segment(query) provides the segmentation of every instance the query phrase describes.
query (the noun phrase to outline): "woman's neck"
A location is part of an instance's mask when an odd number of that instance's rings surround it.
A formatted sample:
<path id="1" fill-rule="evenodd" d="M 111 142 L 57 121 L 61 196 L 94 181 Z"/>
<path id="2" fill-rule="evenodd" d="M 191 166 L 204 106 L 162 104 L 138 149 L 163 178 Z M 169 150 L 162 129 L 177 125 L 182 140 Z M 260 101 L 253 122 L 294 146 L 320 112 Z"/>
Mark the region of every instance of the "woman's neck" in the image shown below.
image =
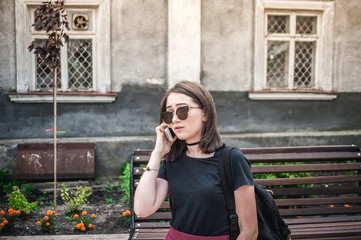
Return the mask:
<path id="1" fill-rule="evenodd" d="M 205 158 L 210 157 L 214 155 L 214 153 L 207 154 L 209 153 L 203 153 L 200 147 L 198 146 L 200 145 L 195 145 L 193 146 L 187 146 L 187 148 L 186 152 L 187 156 L 195 158 Z"/>

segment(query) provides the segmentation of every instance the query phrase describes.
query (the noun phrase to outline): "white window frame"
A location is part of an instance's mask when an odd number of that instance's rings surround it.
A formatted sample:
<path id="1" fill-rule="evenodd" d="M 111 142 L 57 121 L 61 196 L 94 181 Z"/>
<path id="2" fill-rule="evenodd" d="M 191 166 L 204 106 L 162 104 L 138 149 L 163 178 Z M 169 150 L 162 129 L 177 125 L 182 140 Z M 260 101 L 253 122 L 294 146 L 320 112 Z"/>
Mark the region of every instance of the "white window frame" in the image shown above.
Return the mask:
<path id="1" fill-rule="evenodd" d="M 336 94 L 333 90 L 332 77 L 333 55 L 333 40 L 334 18 L 334 2 L 316 1 L 280 0 L 256 0 L 255 19 L 255 43 L 254 78 L 253 91 L 249 91 L 249 98 L 256 100 L 291 99 L 292 100 L 331 100 L 336 98 Z M 266 12 L 272 12 L 284 14 L 286 10 L 290 12 L 295 11 L 308 14 L 318 13 L 317 24 L 317 33 L 319 37 L 317 44 L 315 68 L 315 89 L 311 90 L 270 90 L 266 88 L 266 69 L 267 50 L 265 37 L 267 33 L 267 17 Z"/>
<path id="2" fill-rule="evenodd" d="M 77 9 L 83 11 L 92 11 L 93 22 L 92 29 L 89 33 L 89 37 L 93 39 L 93 66 L 93 85 L 92 94 L 77 94 L 79 90 L 71 91 L 68 89 L 61 89 L 64 91 L 73 92 L 74 94 L 59 95 L 58 102 L 111 102 L 115 100 L 115 94 L 109 94 L 111 90 L 110 63 L 110 0 L 87 0 L 86 3 L 82 0 L 65 0 L 65 8 Z M 34 37 L 41 37 L 42 33 L 38 33 L 32 32 L 33 17 L 33 9 L 42 4 L 43 0 L 16 0 L 15 5 L 16 30 L 17 84 L 16 94 L 9 95 L 12 102 L 49 102 L 51 99 L 51 95 L 41 94 L 37 94 L 35 87 L 35 56 L 33 52 L 29 52 L 28 47 Z M 81 37 L 76 35 L 75 31 L 71 31 L 72 35 L 75 39 Z M 62 57 L 62 64 L 67 64 L 67 59 Z M 63 48 L 61 54 L 66 55 L 66 48 Z M 70 25 L 72 19 L 68 19 Z M 63 77 L 66 73 L 61 72 Z"/>
<path id="3" fill-rule="evenodd" d="M 68 44 L 66 44 L 60 49 L 61 83 L 61 87 L 57 90 L 64 91 L 85 91 L 97 91 L 97 67 L 93 67 L 97 65 L 97 51 L 96 30 L 94 25 L 90 31 L 76 31 L 72 30 L 66 31 L 67 35 L 69 36 L 70 40 L 77 40 L 81 39 L 88 40 L 92 40 L 92 83 L 93 87 L 85 89 L 71 89 L 68 87 L 69 83 L 68 74 Z M 42 89 L 36 89 L 37 73 L 36 64 L 36 56 L 37 55 L 33 54 L 32 63 L 32 75 L 29 87 L 30 91 L 45 91 Z M 93 26 L 96 21 L 95 17 L 96 11 L 95 9 L 81 8 L 71 8 L 70 11 L 79 13 L 86 12 L 91 12 Z M 39 32 L 32 28 L 31 29 L 31 42 L 35 39 L 43 39 L 47 38 L 45 31 Z M 31 17 L 31 19 L 34 19 L 34 15 L 36 8 L 29 8 Z M 68 14 L 68 21 L 70 26 L 72 24 L 72 20 Z"/>

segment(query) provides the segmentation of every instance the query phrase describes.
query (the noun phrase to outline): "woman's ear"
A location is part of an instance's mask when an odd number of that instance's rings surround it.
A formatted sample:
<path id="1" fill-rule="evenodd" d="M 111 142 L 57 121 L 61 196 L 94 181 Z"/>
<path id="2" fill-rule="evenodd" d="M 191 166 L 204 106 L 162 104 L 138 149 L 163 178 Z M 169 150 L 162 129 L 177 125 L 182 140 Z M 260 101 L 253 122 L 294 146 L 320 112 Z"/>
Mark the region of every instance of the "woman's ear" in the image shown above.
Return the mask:
<path id="1" fill-rule="evenodd" d="M 207 117 L 205 111 L 203 111 L 202 121 L 205 122 L 207 121 Z"/>

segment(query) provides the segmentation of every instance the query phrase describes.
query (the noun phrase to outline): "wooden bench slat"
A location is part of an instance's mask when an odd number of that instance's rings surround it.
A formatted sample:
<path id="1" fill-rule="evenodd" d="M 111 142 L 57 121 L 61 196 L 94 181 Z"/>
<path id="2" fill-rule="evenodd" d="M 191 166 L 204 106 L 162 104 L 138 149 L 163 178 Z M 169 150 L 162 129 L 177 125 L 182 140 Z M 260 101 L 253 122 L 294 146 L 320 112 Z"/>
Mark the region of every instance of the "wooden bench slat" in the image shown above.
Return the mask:
<path id="1" fill-rule="evenodd" d="M 164 240 L 165 237 L 167 233 L 159 232 L 155 232 L 153 233 L 145 233 L 137 234 L 135 233 L 132 238 L 133 239 L 151 240 Z"/>
<path id="2" fill-rule="evenodd" d="M 299 218 L 295 218 L 289 219 L 291 218 L 285 219 L 284 218 L 285 221 L 289 226 L 301 224 L 316 223 L 336 223 L 347 222 L 352 224 L 352 222 L 354 222 L 361 221 L 361 216 L 334 216 L 332 217 L 319 217 Z"/>
<path id="3" fill-rule="evenodd" d="M 299 195 L 297 196 L 308 195 L 319 195 L 350 194 L 361 194 L 361 187 L 357 186 L 353 187 L 347 187 L 343 186 L 341 187 L 319 187 L 297 188 L 268 188 L 273 192 L 273 196 L 281 196 L 283 195 L 292 196 Z"/>
<path id="4" fill-rule="evenodd" d="M 353 222 L 335 222 L 329 223 L 331 222 L 323 223 L 316 223 L 302 224 L 292 225 L 288 227 L 294 231 L 308 229 L 314 228 L 312 229 L 321 228 L 325 228 L 325 227 L 329 228 L 333 228 L 333 229 L 342 227 L 343 228 L 351 227 L 354 228 L 357 226 L 360 228 L 361 228 L 361 221 L 357 221 Z"/>
<path id="5" fill-rule="evenodd" d="M 137 231 L 135 232 L 140 233 L 150 233 L 159 232 L 164 233 L 165 231 L 165 233 L 169 231 L 169 225 L 168 228 L 158 228 L 148 229 L 150 228 L 146 229 L 146 228 L 141 229 L 137 229 Z"/>
<path id="6" fill-rule="evenodd" d="M 335 237 L 328 237 L 324 238 L 321 238 L 323 239 L 317 238 L 307 238 L 307 240 L 340 240 L 340 239 L 341 238 Z M 343 236 L 341 239 L 341 240 L 356 240 L 360 240 L 360 237 L 359 236 L 347 237 Z"/>
<path id="7" fill-rule="evenodd" d="M 171 212 L 156 212 L 151 215 L 145 218 L 136 217 L 137 222 L 138 221 L 140 220 L 144 221 L 159 220 L 170 220 L 171 218 Z"/>
<path id="8" fill-rule="evenodd" d="M 327 152 L 323 153 L 316 152 L 314 153 L 296 153 L 274 154 L 245 154 L 248 160 L 252 163 L 283 162 L 300 162 L 321 161 L 335 161 L 356 160 L 361 159 L 361 156 L 356 152 L 330 152 L 332 153 Z"/>
<path id="9" fill-rule="evenodd" d="M 269 186 L 286 185 L 284 186 L 294 185 L 305 184 L 303 185 L 318 184 L 339 183 L 356 182 L 360 182 L 361 180 L 361 175 L 347 175 L 343 176 L 321 177 L 315 177 L 293 178 L 285 178 L 263 179 L 254 179 L 255 183 L 259 184 L 263 186 Z M 136 187 L 139 182 L 139 179 L 135 179 L 134 182 L 134 187 Z"/>
<path id="10" fill-rule="evenodd" d="M 307 172 L 319 172 L 342 171 L 350 171 L 361 170 L 361 163 L 344 163 L 340 164 L 331 163 L 329 164 L 308 164 L 300 165 L 302 164 L 297 165 L 293 164 L 294 165 L 279 165 L 257 166 L 252 166 L 252 172 L 253 174 L 264 173 L 285 173 L 290 172 L 288 173 Z"/>
<path id="11" fill-rule="evenodd" d="M 303 239 L 316 238 L 335 237 L 343 237 L 341 238 L 348 236 L 361 236 L 361 229 L 355 229 L 347 231 L 343 230 L 337 230 L 333 231 L 328 229 L 321 230 L 316 232 L 317 231 L 307 231 L 306 229 L 304 230 L 305 231 L 292 233 L 292 239 Z"/>
<path id="12" fill-rule="evenodd" d="M 298 206 L 303 205 L 307 206 L 312 205 L 323 205 L 327 204 L 328 205 L 339 204 L 343 204 L 348 203 L 346 204 L 357 203 L 361 203 L 361 196 L 356 196 L 352 197 L 337 197 L 309 198 L 303 198 L 291 199 L 293 198 L 285 199 L 275 199 L 275 202 L 277 206 Z"/>
<path id="13" fill-rule="evenodd" d="M 145 229 L 158 228 L 156 229 L 165 228 L 169 228 L 170 226 L 169 222 L 136 222 L 135 225 L 136 228 L 139 229 Z"/>
<path id="14" fill-rule="evenodd" d="M 271 147 L 249 148 L 240 148 L 240 149 L 244 154 L 261 153 L 289 153 L 293 152 L 295 153 L 300 152 L 298 153 L 311 152 L 335 152 L 339 151 L 344 152 L 355 152 L 359 151 L 359 150 L 358 146 L 354 145 L 320 145 L 318 146 L 301 146 L 279 147 Z"/>
<path id="15" fill-rule="evenodd" d="M 321 238 L 323 239 L 317 238 L 306 238 L 309 240 L 340 240 L 340 239 L 339 237 L 327 237 L 325 238 Z M 341 240 L 360 240 L 360 237 L 359 236 L 355 236 L 347 237 L 344 236 L 341 238 Z"/>
<path id="16" fill-rule="evenodd" d="M 327 215 L 348 214 L 357 214 L 361 212 L 361 207 L 357 206 L 353 206 L 355 207 L 347 207 L 322 208 L 318 208 L 314 207 L 310 208 L 305 208 L 285 209 L 279 209 L 280 214 L 283 216 L 308 216 Z"/>
<path id="17" fill-rule="evenodd" d="M 312 172 L 318 172 L 341 171 L 352 171 L 361 170 L 361 163 L 344 163 L 340 164 L 333 163 L 329 164 L 316 164 L 294 165 L 296 164 L 290 165 L 279 165 L 257 166 L 252 166 L 252 174 L 279 173 L 283 173 Z M 134 167 L 134 176 L 141 176 L 144 172 L 143 167 Z"/>
<path id="18" fill-rule="evenodd" d="M 340 176 L 327 176 L 315 177 L 285 178 L 263 179 L 255 179 L 255 182 L 261 185 L 266 186 L 285 185 L 312 184 L 324 184 L 337 183 L 356 182 L 360 182 L 361 180 L 361 175 L 342 175 Z"/>

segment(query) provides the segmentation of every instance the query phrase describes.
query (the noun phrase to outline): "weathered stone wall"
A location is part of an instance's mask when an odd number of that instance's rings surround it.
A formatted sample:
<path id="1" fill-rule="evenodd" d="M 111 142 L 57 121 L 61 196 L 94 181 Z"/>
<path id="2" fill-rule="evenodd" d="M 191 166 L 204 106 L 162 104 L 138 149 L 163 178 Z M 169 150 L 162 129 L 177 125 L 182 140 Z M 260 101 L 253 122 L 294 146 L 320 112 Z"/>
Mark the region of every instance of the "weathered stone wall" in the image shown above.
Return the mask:
<path id="1" fill-rule="evenodd" d="M 361 5 L 359 0 L 351 0 L 347 1 L 339 0 L 335 0 L 335 24 L 334 47 L 334 82 L 338 91 L 343 92 L 361 92 L 361 81 L 360 79 L 361 73 L 361 20 L 360 22 L 361 10 Z"/>
<path id="2" fill-rule="evenodd" d="M 359 0 L 335 0 L 334 60 L 333 81 L 335 90 L 339 92 L 336 99 L 331 101 L 254 101 L 249 99 L 247 92 L 252 89 L 254 61 L 254 1 L 244 0 L 203 0 L 201 6 L 201 81 L 212 93 L 217 107 L 219 128 L 227 143 L 240 147 L 336 144 L 361 144 L 361 114 L 359 105 L 361 101 L 361 86 L 359 78 L 361 74 L 361 28 L 359 18 L 361 11 Z M 152 148 L 154 144 L 154 130 L 159 120 L 159 103 L 167 87 L 168 41 L 168 1 L 164 0 L 111 0 L 111 69 L 112 91 L 118 94 L 114 103 L 58 104 L 58 130 L 67 132 L 58 136 L 60 142 L 96 142 L 96 153 L 95 160 L 97 175 L 117 175 L 122 162 L 129 160 L 134 148 Z M 17 104 L 10 102 L 7 92 L 16 90 L 15 5 L 13 0 L 1 0 L 0 6 L 0 167 L 15 166 L 18 142 L 52 142 L 52 134 L 44 130 L 53 126 L 53 104 Z"/>
<path id="3" fill-rule="evenodd" d="M 15 1 L 5 0 L 1 0 L 0 3 L 0 92 L 5 92 L 10 90 L 15 89 L 16 81 L 16 60 L 15 56 L 16 52 L 15 45 Z"/>

